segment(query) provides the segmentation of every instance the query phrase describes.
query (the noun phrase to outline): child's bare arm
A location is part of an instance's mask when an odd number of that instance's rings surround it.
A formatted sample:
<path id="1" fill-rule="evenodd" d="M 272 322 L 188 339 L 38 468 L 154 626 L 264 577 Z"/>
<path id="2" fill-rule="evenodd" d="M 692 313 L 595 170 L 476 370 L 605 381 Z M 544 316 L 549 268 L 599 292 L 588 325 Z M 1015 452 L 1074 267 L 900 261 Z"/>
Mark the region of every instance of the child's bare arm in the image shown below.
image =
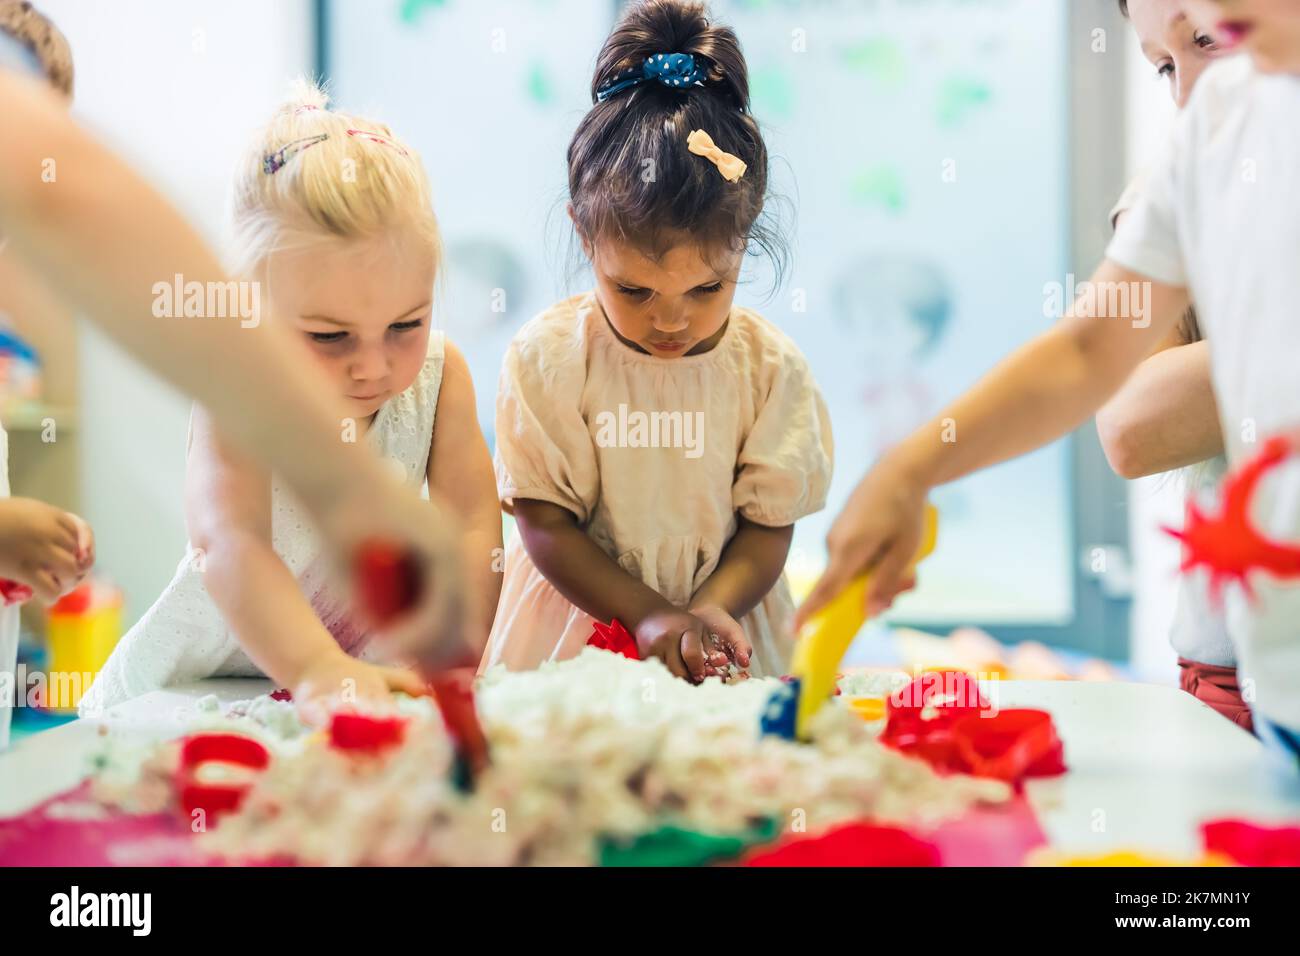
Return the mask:
<path id="1" fill-rule="evenodd" d="M 1097 414 L 1098 433 L 1111 466 L 1121 477 L 1132 479 L 1189 466 L 1223 454 L 1224 443 L 1211 376 L 1209 343 L 1204 341 L 1187 344 L 1180 338 L 1142 362 L 1123 386 Z"/>
<path id="2" fill-rule="evenodd" d="M 693 597 L 691 606 L 714 605 L 722 608 L 732 617 L 738 619 L 749 613 L 771 590 L 780 578 L 788 555 L 793 533 L 793 526 L 765 527 L 738 516 L 738 529 L 724 549 L 718 566 Z"/>
<path id="3" fill-rule="evenodd" d="M 576 516 L 566 509 L 553 503 L 526 499 L 514 499 L 513 512 L 524 545 L 537 568 L 566 599 L 597 620 L 608 621 L 616 617 L 633 631 L 644 618 L 657 612 L 672 609 L 671 603 L 655 591 L 623 570 L 579 527 Z"/>
<path id="4" fill-rule="evenodd" d="M 920 540 L 924 500 L 932 487 L 1033 450 L 1071 431 L 1090 417 L 1167 334 L 1188 308 L 1187 290 L 1157 283 L 1106 259 L 1091 280 L 1094 288 L 1110 288 L 1109 284 L 1129 284 L 1149 290 L 1144 317 L 1110 314 L 1111 299 L 1098 295 L 1095 314 L 1083 314 L 1078 302 L 1066 318 L 1015 352 L 936 417 L 882 457 L 858 485 L 828 535 L 829 566 L 795 616 L 798 625 L 842 590 L 859 572 L 874 570 L 867 601 L 874 612 L 884 609 L 900 589 L 905 571 Z"/>
<path id="5" fill-rule="evenodd" d="M 337 695 L 343 688 L 331 685 L 351 677 L 359 698 L 383 697 L 390 688 L 419 694 L 422 684 L 414 674 L 366 665 L 348 658 L 317 617 L 292 573 L 272 547 L 271 480 L 266 471 L 231 449 L 214 430 L 207 414 L 195 409 L 187 464 L 185 505 L 190 540 L 203 573 L 206 589 L 253 662 L 280 686 L 291 688 L 296 698 Z"/>
<path id="6" fill-rule="evenodd" d="M 427 477 L 430 488 L 440 494 L 460 520 L 467 592 L 467 627 L 473 629 L 479 650 L 485 645 L 498 602 L 501 587 L 500 560 L 502 545 L 502 518 L 491 457 L 478 422 L 473 385 L 468 365 L 459 350 L 447 341 Z"/>
<path id="7" fill-rule="evenodd" d="M 153 317 L 154 284 L 182 275 L 186 281 L 223 282 L 228 278 L 210 250 L 176 211 L 120 159 L 81 130 L 49 91 L 28 79 L 0 70 L 0 99 L 7 128 L 24 134 L 0 136 L 0 219 L 13 254 L 155 371 L 204 402 L 239 446 L 275 463 L 282 473 L 301 472 L 309 489 L 324 479 L 307 476 L 313 467 L 290 461 L 301 452 L 307 461 L 337 459 L 341 444 L 325 413 L 307 411 L 322 390 L 309 387 L 318 380 L 290 353 L 288 340 L 263 322 L 255 328 L 242 328 L 239 318 L 197 322 Z M 282 418 L 305 426 L 301 433 L 283 427 Z M 282 408 L 283 416 L 266 415 L 266 408 Z M 275 446 L 292 447 L 292 454 L 279 453 Z M 239 387 L 231 387 L 237 369 Z"/>
<path id="8" fill-rule="evenodd" d="M 1060 323 L 1013 353 L 929 423 L 910 435 L 896 450 L 931 487 L 1034 450 L 1083 424 L 1167 334 L 1189 305 L 1186 290 L 1156 283 L 1107 260 L 1092 278 L 1094 288 L 1127 286 L 1150 288 L 1148 316 L 1106 314 L 1107 302 L 1101 301 L 1099 315 L 1082 315 L 1073 309 Z"/>

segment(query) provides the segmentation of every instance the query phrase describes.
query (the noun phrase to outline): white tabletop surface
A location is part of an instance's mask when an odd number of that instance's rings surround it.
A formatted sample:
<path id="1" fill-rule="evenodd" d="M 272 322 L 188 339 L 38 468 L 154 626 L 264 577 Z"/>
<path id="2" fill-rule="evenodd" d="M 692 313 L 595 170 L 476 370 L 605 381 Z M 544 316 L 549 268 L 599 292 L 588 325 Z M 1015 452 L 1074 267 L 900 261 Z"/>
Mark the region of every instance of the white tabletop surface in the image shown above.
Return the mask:
<path id="1" fill-rule="evenodd" d="M 1300 822 L 1300 779 L 1272 763 L 1258 741 L 1188 695 L 1172 687 L 1130 683 L 1004 681 L 990 690 L 998 707 L 1037 707 L 1051 712 L 1064 743 L 1069 772 L 1062 777 L 1030 782 L 1026 790 L 1052 845 L 1066 852 L 1098 853 L 1117 848 L 1132 848 L 1179 856 L 1195 855 L 1199 842 L 1197 823 L 1221 816 L 1243 816 L 1263 822 Z M 0 816 L 12 815 L 74 785 L 86 775 L 102 720 L 80 720 L 23 739 L 0 757 Z M 225 703 L 269 692 L 268 681 L 222 679 L 158 691 L 113 709 L 106 722 L 114 728 L 161 738 L 178 734 L 185 727 L 185 716 L 199 697 L 214 692 Z"/>

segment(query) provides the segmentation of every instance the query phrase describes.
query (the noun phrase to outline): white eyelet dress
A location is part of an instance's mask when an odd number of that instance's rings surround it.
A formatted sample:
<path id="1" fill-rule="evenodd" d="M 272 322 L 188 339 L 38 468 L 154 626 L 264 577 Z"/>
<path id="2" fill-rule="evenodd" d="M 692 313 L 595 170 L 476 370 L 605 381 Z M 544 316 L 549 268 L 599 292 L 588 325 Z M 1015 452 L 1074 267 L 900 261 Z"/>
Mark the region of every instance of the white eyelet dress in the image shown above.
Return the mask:
<path id="1" fill-rule="evenodd" d="M 202 555 L 188 547 L 172 580 L 153 605 L 123 637 L 81 703 L 81 714 L 94 713 L 160 688 L 213 676 L 254 677 L 263 676 L 246 654 L 207 591 L 203 580 Z M 413 385 L 381 406 L 364 437 L 373 450 L 400 471 L 406 483 L 418 489 L 425 483 L 443 367 L 444 339 L 440 330 L 431 331 L 427 357 Z M 304 509 L 278 479 L 272 478 L 272 539 L 274 549 L 297 579 L 316 613 L 345 651 L 363 659 L 374 659 L 368 651 L 368 635 L 358 629 L 340 598 L 323 585 L 320 541 Z"/>
<path id="2" fill-rule="evenodd" d="M 823 508 L 831 478 L 833 451 L 829 412 L 804 356 L 785 334 L 754 311 L 734 306 L 721 340 L 709 352 L 666 359 L 629 348 L 613 333 L 594 294 L 588 293 L 558 304 L 524 325 L 509 348 L 501 374 L 496 417 L 498 494 L 507 507 L 516 497 L 550 502 L 571 511 L 589 537 L 625 571 L 683 609 L 716 568 L 741 516 L 763 526 L 782 527 Z M 512 671 L 580 654 L 592 631 L 593 619 L 564 598 L 535 566 L 516 533 L 506 550 L 501 598 L 481 669 L 501 662 Z M 750 673 L 762 677 L 785 674 L 793 645 L 791 596 L 783 576 L 756 608 L 739 620 L 754 649 Z"/>

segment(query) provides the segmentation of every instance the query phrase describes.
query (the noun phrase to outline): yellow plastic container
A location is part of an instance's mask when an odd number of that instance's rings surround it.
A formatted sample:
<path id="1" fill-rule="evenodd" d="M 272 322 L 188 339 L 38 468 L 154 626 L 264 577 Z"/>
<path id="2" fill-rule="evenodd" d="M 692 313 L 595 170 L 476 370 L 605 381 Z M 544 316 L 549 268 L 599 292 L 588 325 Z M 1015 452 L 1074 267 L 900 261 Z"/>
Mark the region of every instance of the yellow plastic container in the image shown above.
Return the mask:
<path id="1" fill-rule="evenodd" d="M 88 582 L 55 603 L 48 612 L 46 636 L 47 647 L 46 689 L 41 702 L 45 709 L 57 712 L 74 712 L 82 697 L 108 658 L 121 636 L 122 593 L 114 587 Z"/>

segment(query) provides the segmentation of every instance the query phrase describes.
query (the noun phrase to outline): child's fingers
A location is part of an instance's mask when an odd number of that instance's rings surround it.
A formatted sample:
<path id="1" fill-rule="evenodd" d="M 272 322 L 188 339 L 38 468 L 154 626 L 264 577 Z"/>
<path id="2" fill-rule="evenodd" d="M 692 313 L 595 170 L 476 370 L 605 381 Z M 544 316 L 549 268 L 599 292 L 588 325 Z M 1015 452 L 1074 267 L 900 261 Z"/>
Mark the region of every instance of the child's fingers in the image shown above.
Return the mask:
<path id="1" fill-rule="evenodd" d="M 84 519 L 72 513 L 66 513 L 66 517 L 70 519 L 74 528 L 76 536 L 76 553 L 79 563 L 84 567 L 88 567 L 94 563 L 94 534 L 90 526 Z"/>
<path id="2" fill-rule="evenodd" d="M 884 612 L 892 603 L 894 598 L 905 589 L 903 582 L 904 578 L 912 574 L 907 568 L 914 547 L 896 540 L 886 551 L 876 566 L 868 586 L 866 600 L 866 609 L 869 616 L 874 616 Z"/>
<path id="3" fill-rule="evenodd" d="M 688 666 L 683 658 L 682 649 L 679 643 L 670 645 L 664 661 L 673 675 L 683 680 L 691 681 L 693 679 Z"/>
<path id="4" fill-rule="evenodd" d="M 77 558 L 74 550 L 48 542 L 40 551 L 38 560 L 42 569 L 49 572 L 63 589 L 71 588 L 84 574 L 84 568 Z"/>
<path id="5" fill-rule="evenodd" d="M 747 637 L 742 626 L 736 621 L 728 616 L 724 619 L 711 620 L 710 624 L 725 649 L 727 657 L 739 667 L 748 668 L 752 654 L 752 646 Z"/>
<path id="6" fill-rule="evenodd" d="M 691 609 L 692 615 L 704 623 L 711 635 L 707 645 L 712 651 L 709 656 L 709 663 L 721 673 L 727 671 L 732 662 L 742 668 L 748 667 L 752 649 L 744 630 L 736 620 L 724 609 L 715 605 L 701 605 Z"/>
<path id="7" fill-rule="evenodd" d="M 752 653 L 752 649 L 747 640 L 743 639 L 743 644 L 727 643 L 728 650 L 727 655 L 729 659 L 737 668 L 744 669 L 748 668 L 750 664 Z"/>
<path id="8" fill-rule="evenodd" d="M 294 704 L 300 718 L 304 723 L 312 727 L 319 728 L 326 727 L 329 723 L 333 709 L 331 698 L 313 695 L 301 700 L 295 693 L 294 698 Z"/>
<path id="9" fill-rule="evenodd" d="M 35 597 L 45 603 L 51 603 L 59 598 L 63 592 L 63 586 L 58 577 L 45 567 L 30 572 L 22 583 L 27 584 L 32 590 Z"/>
<path id="10" fill-rule="evenodd" d="M 41 550 L 51 559 L 69 563 L 72 568 L 77 565 L 78 543 L 75 530 L 60 525 L 51 535 L 43 540 L 40 544 Z"/>
<path id="11" fill-rule="evenodd" d="M 704 644 L 704 633 L 702 628 L 693 628 L 683 633 L 679 642 L 681 658 L 691 680 L 697 682 L 704 679 L 706 675 L 707 662 Z"/>

